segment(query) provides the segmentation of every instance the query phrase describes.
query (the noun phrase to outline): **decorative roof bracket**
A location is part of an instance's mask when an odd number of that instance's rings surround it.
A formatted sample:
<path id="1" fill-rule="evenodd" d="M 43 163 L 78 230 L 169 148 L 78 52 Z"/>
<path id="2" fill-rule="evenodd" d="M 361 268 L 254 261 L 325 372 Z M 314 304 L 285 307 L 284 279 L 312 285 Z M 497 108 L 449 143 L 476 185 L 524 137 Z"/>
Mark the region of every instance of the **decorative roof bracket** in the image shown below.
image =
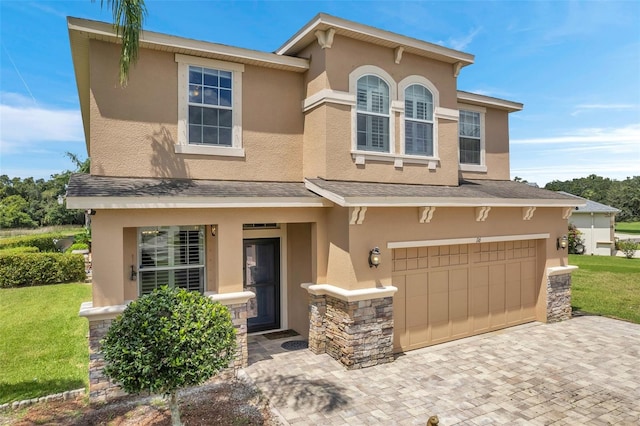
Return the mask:
<path id="1" fill-rule="evenodd" d="M 418 208 L 419 216 L 419 222 L 422 223 L 430 223 L 433 217 L 433 215 L 436 209 L 436 207 L 430 206 L 426 206 L 424 207 L 420 207 Z"/>
<path id="2" fill-rule="evenodd" d="M 527 221 L 532 219 L 535 211 L 536 209 L 536 207 L 531 206 L 529 207 L 524 207 L 522 208 L 523 220 Z"/>
<path id="3" fill-rule="evenodd" d="M 568 219 L 571 215 L 574 209 L 571 207 L 567 208 L 566 207 L 563 211 L 562 218 L 564 219 Z"/>
<path id="4" fill-rule="evenodd" d="M 457 62 L 453 64 L 453 71 L 454 77 L 458 78 L 461 69 L 463 65 L 462 62 Z"/>
<path id="5" fill-rule="evenodd" d="M 350 225 L 355 225 L 355 224 L 359 225 L 363 223 L 367 209 L 367 207 L 354 207 L 350 209 L 351 215 L 350 221 Z"/>
<path id="6" fill-rule="evenodd" d="M 488 206 L 485 206 L 481 207 L 476 207 L 475 211 L 476 219 L 477 222 L 483 222 L 486 220 L 491 209 L 492 208 Z"/>
<path id="7" fill-rule="evenodd" d="M 334 28 L 330 28 L 325 31 L 319 30 L 315 31 L 314 35 L 315 35 L 321 48 L 323 49 L 332 47 L 333 39 L 334 41 L 335 30 Z"/>
<path id="8" fill-rule="evenodd" d="M 403 46 L 399 46 L 395 48 L 394 52 L 395 62 L 396 64 L 400 64 L 404 50 L 404 48 Z"/>

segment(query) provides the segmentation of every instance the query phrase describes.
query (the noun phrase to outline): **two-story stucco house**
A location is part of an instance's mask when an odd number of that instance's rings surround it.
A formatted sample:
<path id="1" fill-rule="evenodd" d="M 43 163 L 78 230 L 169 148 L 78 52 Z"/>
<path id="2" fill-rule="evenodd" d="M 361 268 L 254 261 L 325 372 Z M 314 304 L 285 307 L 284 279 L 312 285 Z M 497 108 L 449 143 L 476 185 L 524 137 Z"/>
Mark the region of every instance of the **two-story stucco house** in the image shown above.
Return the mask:
<path id="1" fill-rule="evenodd" d="M 458 90 L 456 77 L 475 61 L 472 55 L 320 13 L 272 54 L 151 32 L 142 33 L 140 57 L 125 89 L 118 85 L 119 44 L 110 24 L 69 18 L 68 28 L 92 173 L 72 176 L 66 200 L 70 208 L 92 209 L 93 301 L 80 309 L 90 322 L 90 345 L 93 352 L 91 396 L 105 396 L 108 384 L 100 374 L 99 341 L 113 318 L 122 312 L 127 302 L 166 284 L 196 290 L 231 307 L 239 335 L 238 365 L 247 364 L 246 333 L 292 328 L 307 338 L 313 353 L 327 353 L 350 369 L 390 362 L 396 353 L 528 322 L 557 320 L 570 316 L 570 268 L 561 241 L 567 230 L 567 217 L 582 200 L 510 181 L 508 114 L 522 110 L 522 104 Z"/>

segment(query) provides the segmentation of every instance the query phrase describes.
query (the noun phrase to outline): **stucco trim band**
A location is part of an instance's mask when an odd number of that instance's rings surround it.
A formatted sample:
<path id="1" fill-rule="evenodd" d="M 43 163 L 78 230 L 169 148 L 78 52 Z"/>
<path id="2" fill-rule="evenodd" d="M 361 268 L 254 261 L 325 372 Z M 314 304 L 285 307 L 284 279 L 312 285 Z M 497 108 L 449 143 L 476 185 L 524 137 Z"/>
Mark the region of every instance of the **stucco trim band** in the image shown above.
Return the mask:
<path id="1" fill-rule="evenodd" d="M 547 268 L 547 276 L 553 276 L 566 274 L 570 274 L 574 271 L 578 269 L 579 269 L 579 267 L 574 265 L 566 265 L 568 266 L 563 266 L 551 267 Z"/>
<path id="2" fill-rule="evenodd" d="M 204 295 L 213 301 L 218 302 L 224 305 L 229 305 L 244 304 L 248 302 L 248 300 L 255 297 L 255 293 L 248 291 L 241 292 L 237 292 L 220 294 L 211 292 L 205 292 Z"/>
<path id="3" fill-rule="evenodd" d="M 304 283 L 300 285 L 311 294 L 319 296 L 324 295 L 331 296 L 344 301 L 351 302 L 374 299 L 389 297 L 391 297 L 398 291 L 397 287 L 391 286 L 387 286 L 372 288 L 353 290 L 348 290 L 329 284 L 322 284 Z"/>
<path id="4" fill-rule="evenodd" d="M 119 315 L 123 313 L 127 306 L 130 301 L 129 301 L 124 304 L 120 305 L 115 305 L 100 307 L 93 307 L 93 302 L 89 301 L 90 302 L 83 302 L 79 312 L 79 316 L 88 318 L 89 321 L 98 321 L 108 319 L 114 319 Z"/>
<path id="5" fill-rule="evenodd" d="M 329 89 L 324 89 L 308 97 L 303 101 L 302 108 L 304 112 L 326 103 L 330 103 L 353 106 L 356 104 L 356 96 L 347 92 L 337 91 Z"/>
<path id="6" fill-rule="evenodd" d="M 551 235 L 548 233 L 541 233 L 539 234 L 527 234 L 511 235 L 482 237 L 472 237 L 448 239 L 411 241 L 393 242 L 387 243 L 387 249 L 422 247 L 467 244 L 497 242 L 516 241 L 538 239 L 548 239 Z"/>

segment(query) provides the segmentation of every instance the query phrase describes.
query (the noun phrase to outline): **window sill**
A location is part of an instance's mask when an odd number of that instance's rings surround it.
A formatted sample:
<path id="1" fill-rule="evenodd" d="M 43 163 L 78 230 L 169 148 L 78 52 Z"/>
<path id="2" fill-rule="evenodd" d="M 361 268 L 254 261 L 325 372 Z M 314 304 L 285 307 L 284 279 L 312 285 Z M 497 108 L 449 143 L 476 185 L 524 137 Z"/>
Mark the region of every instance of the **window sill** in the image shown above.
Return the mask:
<path id="1" fill-rule="evenodd" d="M 459 164 L 459 168 L 461 171 L 478 172 L 486 173 L 488 168 L 484 165 Z"/>
<path id="2" fill-rule="evenodd" d="M 352 151 L 351 154 L 356 164 L 365 164 L 367 160 L 372 161 L 380 161 L 393 162 L 396 168 L 402 168 L 405 163 L 410 164 L 423 164 L 428 166 L 430 170 L 435 170 L 440 160 L 436 157 L 421 156 L 413 155 L 367 151 Z"/>
<path id="3" fill-rule="evenodd" d="M 185 154 L 206 155 L 217 156 L 240 157 L 245 157 L 245 152 L 243 148 L 229 147 L 217 146 L 195 145 L 183 145 L 179 144 L 175 146 L 175 153 L 180 154 Z"/>

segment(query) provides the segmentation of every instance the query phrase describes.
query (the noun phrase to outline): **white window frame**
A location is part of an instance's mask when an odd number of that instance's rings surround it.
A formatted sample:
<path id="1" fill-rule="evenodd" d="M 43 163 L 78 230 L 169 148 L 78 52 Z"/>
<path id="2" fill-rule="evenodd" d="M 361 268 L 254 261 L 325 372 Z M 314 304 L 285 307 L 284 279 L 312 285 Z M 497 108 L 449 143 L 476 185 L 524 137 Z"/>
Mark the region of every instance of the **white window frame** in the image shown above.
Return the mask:
<path id="1" fill-rule="evenodd" d="M 401 154 L 405 160 L 416 159 L 430 159 L 435 161 L 439 161 L 438 140 L 438 127 L 439 97 L 439 92 L 434 84 L 424 77 L 415 75 L 404 78 L 398 85 L 399 100 L 402 105 L 402 109 L 400 119 L 400 126 Z M 405 127 L 405 121 L 406 119 L 404 107 L 405 101 L 405 90 L 412 85 L 421 85 L 431 92 L 433 99 L 433 156 L 406 154 Z"/>
<path id="2" fill-rule="evenodd" d="M 350 93 L 356 95 L 356 101 L 351 110 L 351 140 L 351 153 L 355 156 L 362 156 L 363 159 L 367 157 L 375 158 L 378 157 L 388 157 L 395 153 L 395 127 L 394 100 L 397 99 L 397 90 L 395 81 L 387 72 L 378 67 L 370 65 L 365 65 L 357 68 L 349 74 L 349 87 Z M 358 113 L 357 106 L 357 84 L 359 79 L 367 75 L 371 75 L 379 78 L 385 82 L 389 88 L 389 110 L 388 114 L 389 122 L 389 152 L 383 152 L 363 150 L 359 150 L 357 144 L 357 117 Z"/>
<path id="3" fill-rule="evenodd" d="M 175 60 L 178 65 L 178 135 L 174 153 L 241 157 L 245 156 L 242 140 L 242 74 L 244 70 L 244 65 L 240 64 L 179 54 L 175 54 Z M 188 118 L 189 96 L 188 92 L 189 80 L 189 66 L 196 66 L 231 72 L 232 76 L 232 115 L 233 125 L 231 146 L 214 146 L 189 144 L 188 135 Z"/>
<path id="4" fill-rule="evenodd" d="M 486 127 L 485 124 L 486 108 L 472 105 L 462 104 L 458 104 L 459 111 L 466 111 L 479 113 L 480 119 L 480 165 L 460 163 L 460 132 L 458 127 L 458 158 L 459 168 L 461 171 L 480 172 L 486 172 L 487 170 L 485 159 L 485 131 Z"/>
<path id="5" fill-rule="evenodd" d="M 206 289 L 207 272 L 206 269 L 206 235 L 204 226 L 196 226 L 202 237 L 202 247 L 199 248 L 200 251 L 199 256 L 202 263 L 185 265 L 171 266 L 142 267 L 142 233 L 161 229 L 171 230 L 173 234 L 181 230 L 182 226 L 153 226 L 149 227 L 139 227 L 137 230 L 137 246 L 138 266 L 137 281 L 139 297 L 143 295 L 142 290 L 142 273 L 150 271 L 165 271 L 191 269 L 202 269 L 203 282 L 199 292 L 203 294 Z M 168 244 L 167 250 L 169 258 L 173 257 L 171 253 L 175 247 Z M 192 226 L 186 226 L 191 228 Z"/>

